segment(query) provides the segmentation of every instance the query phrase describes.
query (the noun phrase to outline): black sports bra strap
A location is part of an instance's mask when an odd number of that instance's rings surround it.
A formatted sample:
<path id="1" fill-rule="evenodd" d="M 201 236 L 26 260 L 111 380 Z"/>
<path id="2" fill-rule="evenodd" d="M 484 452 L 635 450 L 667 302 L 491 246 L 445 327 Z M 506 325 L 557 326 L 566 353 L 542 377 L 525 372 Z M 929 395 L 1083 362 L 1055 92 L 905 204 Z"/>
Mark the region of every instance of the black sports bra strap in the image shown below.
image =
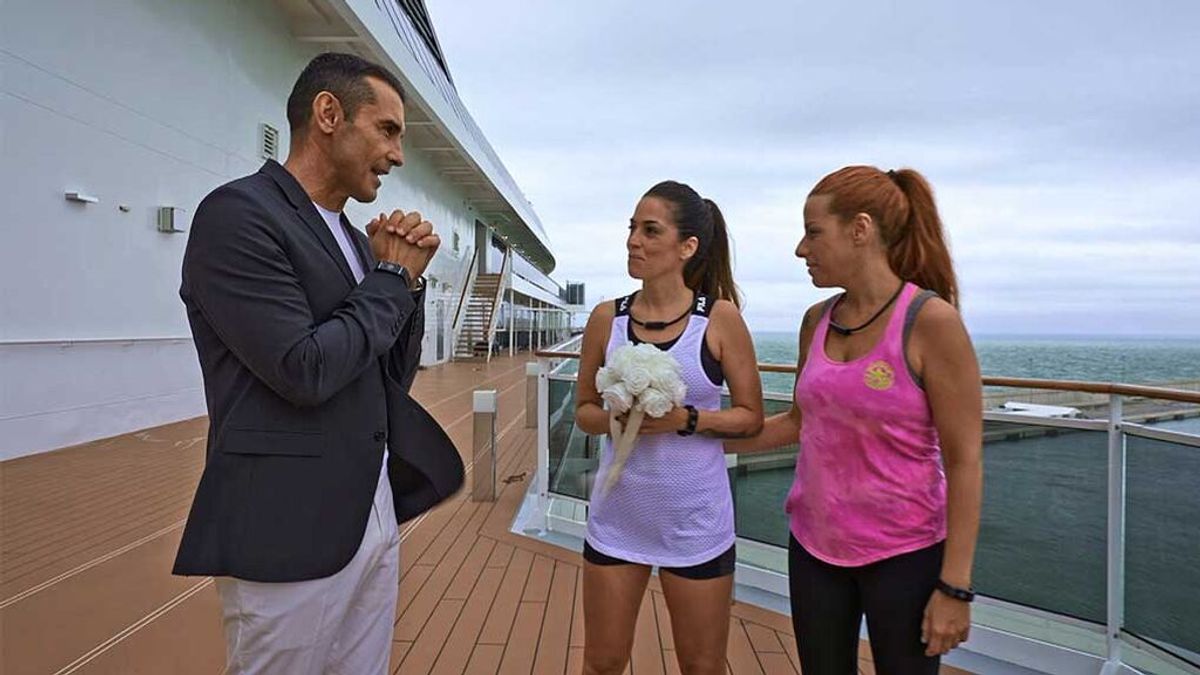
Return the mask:
<path id="1" fill-rule="evenodd" d="M 628 316 L 630 313 L 630 308 L 636 293 L 630 295 L 615 299 L 615 316 Z"/>
<path id="2" fill-rule="evenodd" d="M 702 294 L 697 294 L 690 313 L 706 317 L 710 316 L 713 307 L 715 303 L 712 297 Z M 633 300 L 638 293 L 634 292 L 635 293 L 615 299 L 615 316 L 629 316 Z"/>

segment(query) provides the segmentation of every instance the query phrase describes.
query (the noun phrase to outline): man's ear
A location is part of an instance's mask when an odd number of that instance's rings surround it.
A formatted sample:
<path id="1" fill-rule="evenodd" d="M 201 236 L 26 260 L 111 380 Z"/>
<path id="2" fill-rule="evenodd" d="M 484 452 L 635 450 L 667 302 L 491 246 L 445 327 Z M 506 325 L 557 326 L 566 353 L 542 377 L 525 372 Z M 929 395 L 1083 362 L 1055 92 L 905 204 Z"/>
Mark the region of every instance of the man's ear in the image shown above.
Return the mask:
<path id="1" fill-rule="evenodd" d="M 345 115 L 339 100 L 330 92 L 321 90 L 313 100 L 312 117 L 314 124 L 322 133 L 331 134 L 341 122 L 345 121 Z"/>

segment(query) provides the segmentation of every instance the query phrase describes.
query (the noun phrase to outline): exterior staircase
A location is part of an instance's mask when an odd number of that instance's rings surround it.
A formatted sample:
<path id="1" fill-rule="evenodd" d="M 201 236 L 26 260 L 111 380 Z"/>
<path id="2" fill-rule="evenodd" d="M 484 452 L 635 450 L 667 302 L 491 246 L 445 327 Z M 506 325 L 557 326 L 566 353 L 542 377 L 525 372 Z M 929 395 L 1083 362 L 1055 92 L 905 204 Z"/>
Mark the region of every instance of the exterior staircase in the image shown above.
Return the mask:
<path id="1" fill-rule="evenodd" d="M 465 313 L 455 342 L 454 355 L 455 360 L 489 358 L 495 314 L 499 308 L 500 288 L 504 274 L 497 274 L 480 274 L 476 276 L 464 309 Z"/>

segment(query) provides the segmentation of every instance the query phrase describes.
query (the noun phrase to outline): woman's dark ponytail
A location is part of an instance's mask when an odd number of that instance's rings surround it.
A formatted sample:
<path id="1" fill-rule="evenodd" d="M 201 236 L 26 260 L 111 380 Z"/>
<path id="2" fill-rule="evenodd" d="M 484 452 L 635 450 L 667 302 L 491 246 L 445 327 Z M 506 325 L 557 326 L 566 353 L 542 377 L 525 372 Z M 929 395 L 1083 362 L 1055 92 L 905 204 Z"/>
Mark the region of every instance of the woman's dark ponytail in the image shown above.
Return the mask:
<path id="1" fill-rule="evenodd" d="M 712 238 L 695 280 L 695 285 L 687 284 L 692 288 L 697 288 L 703 293 L 718 299 L 726 299 L 741 307 L 741 298 L 733 279 L 732 270 L 732 253 L 725 220 L 717 204 L 710 199 L 702 199 L 709 211 L 712 222 Z"/>

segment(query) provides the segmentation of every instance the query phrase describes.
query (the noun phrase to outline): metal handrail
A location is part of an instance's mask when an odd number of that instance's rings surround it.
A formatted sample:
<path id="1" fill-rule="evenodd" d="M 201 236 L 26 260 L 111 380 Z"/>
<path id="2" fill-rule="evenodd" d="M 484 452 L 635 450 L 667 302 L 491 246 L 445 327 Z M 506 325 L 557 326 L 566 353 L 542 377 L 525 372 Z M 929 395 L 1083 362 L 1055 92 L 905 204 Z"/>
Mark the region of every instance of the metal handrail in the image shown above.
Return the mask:
<path id="1" fill-rule="evenodd" d="M 1013 387 L 1116 395 L 1168 400 L 1191 403 L 1200 403 L 1200 392 L 1162 387 L 1119 383 L 1040 379 L 997 377 L 982 377 L 984 386 Z"/>
<path id="2" fill-rule="evenodd" d="M 1086 428 L 1107 433 L 1107 480 L 1105 612 L 1103 623 L 1105 646 L 1098 658 L 1103 660 L 1103 673 L 1115 673 L 1127 662 L 1122 654 L 1132 643 L 1145 653 L 1149 643 L 1138 643 L 1125 624 L 1126 601 L 1125 597 L 1126 489 L 1127 437 L 1137 436 L 1200 448 L 1200 438 L 1193 434 L 1148 428 L 1136 423 L 1123 422 L 1126 398 L 1147 398 L 1200 404 L 1200 392 L 1165 387 L 1096 382 L 1024 378 L 983 377 L 980 384 L 988 386 L 1085 392 L 1108 395 L 1108 409 L 1104 420 L 1043 419 L 1012 413 L 985 413 L 989 418 L 1038 426 Z M 538 456 L 537 491 L 543 506 L 551 495 L 549 468 L 549 379 L 576 380 L 575 376 L 553 375 L 547 367 L 551 360 L 576 359 L 580 353 L 568 351 L 561 344 L 535 353 L 540 359 L 538 385 Z M 1166 645 L 1157 645 L 1151 650 L 1158 658 L 1175 662 L 1184 657 Z M 758 364 L 762 372 L 796 373 L 795 365 Z M 1050 642 L 1057 649 L 1069 649 L 1065 644 Z"/>
<path id="3" fill-rule="evenodd" d="M 143 343 L 192 341 L 193 337 L 189 335 L 169 335 L 167 336 L 98 337 L 80 338 L 47 338 L 0 340 L 0 347 L 19 346 L 59 346 L 66 347 L 77 345 L 126 344 Z"/>
<path id="4" fill-rule="evenodd" d="M 452 324 L 452 331 L 453 340 L 457 343 L 459 333 L 461 329 L 461 322 L 465 316 L 464 311 L 464 306 L 468 303 L 478 272 L 478 260 L 480 253 L 480 248 L 476 247 L 473 253 L 470 264 L 468 268 L 467 276 L 463 284 L 458 304 Z"/>
<path id="5" fill-rule="evenodd" d="M 513 252 L 510 246 L 505 252 L 495 295 L 493 299 L 486 335 L 488 346 L 487 360 L 490 362 L 493 344 L 498 323 L 499 312 L 503 299 L 504 290 L 511 285 Z"/>
<path id="6" fill-rule="evenodd" d="M 981 385 L 988 386 L 1066 391 L 1137 397 L 1200 404 L 1200 392 L 1154 386 L 1136 385 L 1120 383 L 985 376 L 981 378 Z M 760 372 L 796 374 L 796 365 L 759 363 L 758 368 Z M 579 353 L 559 351 L 537 351 L 536 356 L 546 358 L 579 358 Z"/>

